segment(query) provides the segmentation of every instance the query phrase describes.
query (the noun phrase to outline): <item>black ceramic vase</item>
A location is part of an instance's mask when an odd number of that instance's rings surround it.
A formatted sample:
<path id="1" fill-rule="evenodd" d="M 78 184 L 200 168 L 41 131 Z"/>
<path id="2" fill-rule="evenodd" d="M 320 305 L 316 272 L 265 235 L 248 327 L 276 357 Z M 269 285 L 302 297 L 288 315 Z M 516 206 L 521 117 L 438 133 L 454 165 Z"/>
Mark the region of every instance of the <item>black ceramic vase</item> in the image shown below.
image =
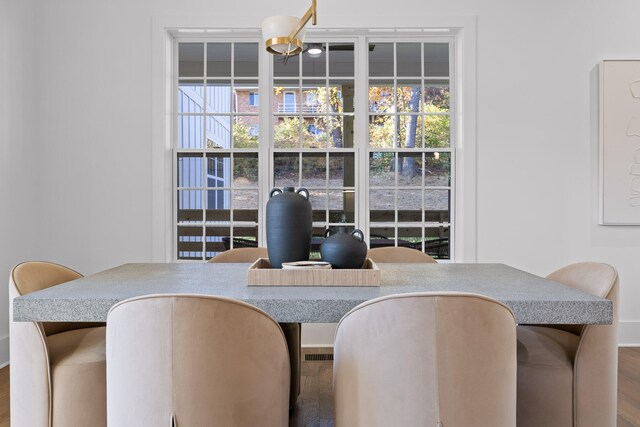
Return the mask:
<path id="1" fill-rule="evenodd" d="M 340 226 L 336 232 L 328 228 L 325 233 L 325 239 L 320 248 L 321 260 L 331 263 L 333 269 L 359 269 L 363 266 L 367 253 L 367 248 L 362 231 L 357 229 L 350 233 L 348 232 L 346 227 Z"/>
<path id="2" fill-rule="evenodd" d="M 269 200 L 266 207 L 266 227 L 267 247 L 271 268 L 282 268 L 282 262 L 305 261 L 309 259 L 312 229 L 312 210 L 308 190 L 300 188 L 295 192 L 293 187 L 284 187 L 283 191 L 276 188 L 271 191 Z"/>

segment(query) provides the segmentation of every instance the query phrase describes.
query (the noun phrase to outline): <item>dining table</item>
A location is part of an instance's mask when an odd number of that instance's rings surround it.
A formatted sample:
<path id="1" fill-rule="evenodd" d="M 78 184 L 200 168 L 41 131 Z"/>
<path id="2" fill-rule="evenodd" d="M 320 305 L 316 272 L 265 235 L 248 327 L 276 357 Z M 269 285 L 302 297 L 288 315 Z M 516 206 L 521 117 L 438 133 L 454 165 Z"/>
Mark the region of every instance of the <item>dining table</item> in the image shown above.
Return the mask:
<path id="1" fill-rule="evenodd" d="M 504 303 L 513 311 L 517 324 L 612 324 L 613 306 L 610 301 L 504 264 L 488 263 L 436 263 L 432 264 L 380 263 L 380 286 L 247 286 L 248 263 L 201 263 L 177 262 L 172 263 L 129 263 L 26 295 L 14 298 L 13 321 L 62 322 L 83 322 L 106 321 L 110 308 L 120 301 L 134 297 L 153 294 L 203 294 L 237 299 L 253 305 L 263 310 L 278 322 L 323 323 L 336 323 L 350 310 L 363 302 L 388 295 L 421 292 L 468 292 L 488 296 Z"/>

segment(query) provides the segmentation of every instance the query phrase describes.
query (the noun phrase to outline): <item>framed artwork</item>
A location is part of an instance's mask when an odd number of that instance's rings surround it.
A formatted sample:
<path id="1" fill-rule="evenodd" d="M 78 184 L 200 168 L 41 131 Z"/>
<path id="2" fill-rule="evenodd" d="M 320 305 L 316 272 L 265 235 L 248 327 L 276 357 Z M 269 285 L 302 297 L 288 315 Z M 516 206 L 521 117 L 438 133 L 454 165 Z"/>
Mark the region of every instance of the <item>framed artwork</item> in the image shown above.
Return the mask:
<path id="1" fill-rule="evenodd" d="M 600 63 L 599 175 L 599 225 L 640 225 L 640 60 L 605 60 Z"/>

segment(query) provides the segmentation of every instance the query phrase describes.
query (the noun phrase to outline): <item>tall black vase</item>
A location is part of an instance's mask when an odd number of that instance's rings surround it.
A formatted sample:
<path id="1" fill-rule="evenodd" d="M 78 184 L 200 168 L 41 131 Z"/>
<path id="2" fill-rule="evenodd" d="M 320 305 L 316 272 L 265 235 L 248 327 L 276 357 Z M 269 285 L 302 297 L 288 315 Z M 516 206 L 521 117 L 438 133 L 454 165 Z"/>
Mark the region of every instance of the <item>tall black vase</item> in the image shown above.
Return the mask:
<path id="1" fill-rule="evenodd" d="M 309 259 L 312 230 L 312 210 L 308 190 L 300 188 L 295 192 L 293 187 L 284 187 L 283 191 L 276 188 L 271 191 L 269 200 L 266 207 L 266 227 L 267 247 L 271 268 L 282 268 L 282 262 L 304 261 Z"/>

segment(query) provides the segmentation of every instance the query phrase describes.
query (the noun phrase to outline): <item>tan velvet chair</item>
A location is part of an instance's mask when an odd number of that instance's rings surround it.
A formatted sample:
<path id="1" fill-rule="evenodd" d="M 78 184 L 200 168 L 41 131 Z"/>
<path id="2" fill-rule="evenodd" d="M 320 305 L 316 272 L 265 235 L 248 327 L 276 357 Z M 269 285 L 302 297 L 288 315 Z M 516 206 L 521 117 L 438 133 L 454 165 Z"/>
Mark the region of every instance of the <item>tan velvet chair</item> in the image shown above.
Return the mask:
<path id="1" fill-rule="evenodd" d="M 516 329 L 514 316 L 508 307 L 492 299 L 479 295 L 460 293 L 416 293 L 387 296 L 363 303 L 346 314 L 338 325 L 334 347 L 334 406 L 336 427 L 381 426 L 514 427 L 516 419 Z"/>
<path id="2" fill-rule="evenodd" d="M 129 299 L 115 305 L 108 314 L 107 329 L 107 379 L 108 425 L 113 427 L 202 426 L 288 426 L 289 376 L 290 370 L 285 338 L 278 324 L 261 310 L 240 301 L 218 297 L 191 295 L 155 295 Z"/>
<path id="3" fill-rule="evenodd" d="M 390 247 L 385 247 L 373 248 L 368 250 L 367 257 L 378 263 L 438 263 L 435 259 L 420 250 L 404 247 Z"/>
<path id="4" fill-rule="evenodd" d="M 582 427 L 611 427 L 616 425 L 617 397 L 617 298 L 618 278 L 616 270 L 607 264 L 597 263 L 578 263 L 561 268 L 547 277 L 553 280 L 598 296 L 612 300 L 614 309 L 614 320 L 612 325 L 556 325 L 548 327 L 534 326 L 518 326 L 518 366 L 517 427 L 561 427 L 577 426 Z"/>
<path id="5" fill-rule="evenodd" d="M 106 426 L 106 379 L 105 356 L 105 324 L 87 323 L 41 323 L 13 321 L 13 298 L 82 277 L 79 273 L 60 265 L 47 262 L 25 262 L 14 267 L 11 272 L 9 282 L 10 312 L 10 367 L 10 398 L 11 424 L 16 427 L 43 427 Z"/>
<path id="6" fill-rule="evenodd" d="M 242 248 L 232 249 L 222 252 L 209 260 L 212 263 L 252 263 L 261 258 L 268 258 L 268 252 L 266 248 L 260 247 L 253 247 L 249 248 Z"/>
<path id="7" fill-rule="evenodd" d="M 300 393 L 301 350 L 301 323 L 279 323 L 285 335 L 289 352 L 291 369 L 290 402 L 290 407 L 294 406 Z M 268 258 L 268 253 L 267 248 L 257 247 L 255 248 L 243 248 L 231 249 L 220 253 L 208 261 L 211 263 L 252 263 L 261 258 Z"/>

